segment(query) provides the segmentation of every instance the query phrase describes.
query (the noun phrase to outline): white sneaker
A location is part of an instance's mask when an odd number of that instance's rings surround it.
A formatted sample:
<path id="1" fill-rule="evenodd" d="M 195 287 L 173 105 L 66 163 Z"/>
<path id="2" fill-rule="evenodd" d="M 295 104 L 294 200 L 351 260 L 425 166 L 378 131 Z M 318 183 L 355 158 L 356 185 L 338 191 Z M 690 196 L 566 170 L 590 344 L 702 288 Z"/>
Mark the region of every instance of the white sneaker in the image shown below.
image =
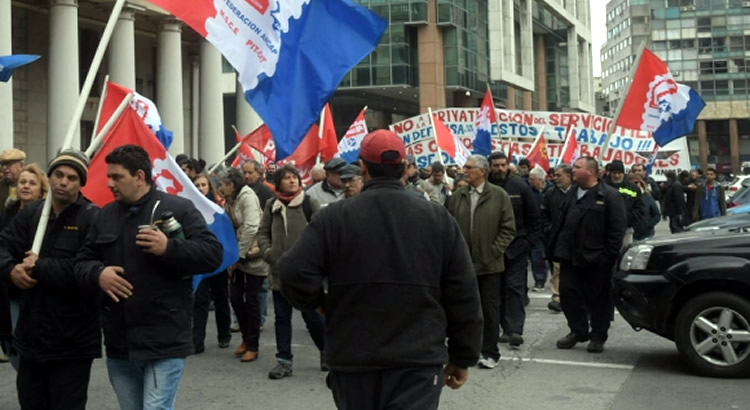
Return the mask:
<path id="1" fill-rule="evenodd" d="M 482 357 L 478 362 L 478 367 L 481 368 L 487 369 L 491 369 L 495 368 L 498 364 L 498 362 L 494 359 L 487 357 Z"/>

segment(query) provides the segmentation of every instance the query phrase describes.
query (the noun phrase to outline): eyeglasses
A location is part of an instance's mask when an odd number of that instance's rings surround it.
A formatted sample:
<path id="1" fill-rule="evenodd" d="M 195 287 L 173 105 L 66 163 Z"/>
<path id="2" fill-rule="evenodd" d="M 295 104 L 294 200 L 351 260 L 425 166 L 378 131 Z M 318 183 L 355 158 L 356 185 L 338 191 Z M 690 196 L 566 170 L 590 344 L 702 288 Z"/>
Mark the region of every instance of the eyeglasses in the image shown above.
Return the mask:
<path id="1" fill-rule="evenodd" d="M 477 168 L 476 166 L 465 165 L 464 164 L 463 169 L 467 170 L 471 170 Z"/>

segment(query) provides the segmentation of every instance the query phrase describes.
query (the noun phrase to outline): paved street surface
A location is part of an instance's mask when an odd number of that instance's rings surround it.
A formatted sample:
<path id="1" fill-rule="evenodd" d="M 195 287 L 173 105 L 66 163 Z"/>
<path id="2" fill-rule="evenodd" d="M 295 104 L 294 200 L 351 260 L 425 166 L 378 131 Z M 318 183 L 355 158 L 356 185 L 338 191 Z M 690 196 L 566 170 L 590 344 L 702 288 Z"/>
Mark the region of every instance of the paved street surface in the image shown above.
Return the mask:
<path id="1" fill-rule="evenodd" d="M 501 344 L 502 361 L 494 370 L 471 369 L 469 383 L 457 391 L 445 389 L 441 402 L 442 409 L 598 409 L 631 410 L 641 409 L 678 410 L 703 408 L 722 409 L 750 409 L 747 392 L 748 380 L 727 380 L 702 378 L 691 375 L 682 364 L 673 343 L 646 332 L 635 332 L 617 315 L 603 354 L 587 354 L 584 343 L 571 350 L 562 351 L 555 348 L 555 341 L 567 333 L 563 315 L 550 312 L 545 308 L 550 296 L 548 290 L 544 293 L 530 293 L 531 303 L 528 309 L 524 343 L 518 351 Z M 330 393 L 325 385 L 325 374 L 319 370 L 319 356 L 297 312 L 294 323 L 293 351 L 295 355 L 294 377 L 281 380 L 268 380 L 267 373 L 275 364 L 275 347 L 272 313 L 261 337 L 260 358 L 254 363 L 241 363 L 232 354 L 238 343 L 236 332 L 231 348 L 222 350 L 217 347 L 213 317 L 209 323 L 206 353 L 189 358 L 178 395 L 176 409 L 329 409 L 334 408 Z M 95 360 L 93 368 L 88 408 L 96 410 L 117 409 L 115 397 L 108 380 L 103 360 Z M 18 410 L 14 384 L 15 374 L 9 364 L 0 364 L 0 410 Z M 665 231 L 663 222 L 658 230 Z"/>

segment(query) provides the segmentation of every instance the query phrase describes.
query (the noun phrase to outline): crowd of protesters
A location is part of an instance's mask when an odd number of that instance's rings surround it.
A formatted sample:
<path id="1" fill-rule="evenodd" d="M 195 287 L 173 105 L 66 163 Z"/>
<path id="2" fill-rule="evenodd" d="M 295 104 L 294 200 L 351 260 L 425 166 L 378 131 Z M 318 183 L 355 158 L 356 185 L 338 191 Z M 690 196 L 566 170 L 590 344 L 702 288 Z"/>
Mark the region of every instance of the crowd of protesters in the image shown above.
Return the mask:
<path id="1" fill-rule="evenodd" d="M 420 384 L 419 377 L 444 377 L 446 385 L 458 389 L 466 380 L 468 366 L 493 369 L 500 359 L 499 343 L 522 346 L 529 291 L 551 290 L 550 312 L 563 312 L 571 332 L 556 342 L 561 350 L 588 341 L 588 352 L 603 353 L 612 311 L 609 289 L 616 259 L 623 245 L 653 237 L 658 221 L 668 218 L 671 232 L 678 233 L 692 222 L 725 214 L 724 188 L 716 182 L 716 170 L 667 172 L 665 182 L 657 183 L 640 163 L 627 170 L 619 160 L 603 166 L 590 156 L 545 171 L 523 159 L 516 165 L 502 152 L 470 156 L 463 167 L 436 162 L 420 169 L 392 132 L 380 130 L 367 135 L 357 164 L 334 158 L 311 169 L 312 186 L 304 187 L 299 169 L 249 159 L 238 169 L 230 168 L 208 175 L 203 161 L 180 155 L 176 160 L 201 193 L 226 210 L 235 228 L 240 258 L 227 270 L 203 280 L 193 294 L 188 277 L 218 268 L 222 249 L 191 202 L 156 190 L 151 179 L 151 162 L 143 148 L 122 146 L 106 156 L 108 185 L 116 201 L 100 209 L 79 194 L 87 179 L 89 159 L 75 149 L 60 152 L 43 171 L 16 148 L 0 152 L 0 202 L 0 361 L 10 361 L 17 370 L 18 395 L 22 408 L 84 408 L 92 360 L 101 357 L 101 336 L 103 331 L 110 380 L 122 409 L 173 407 L 186 356 L 206 351 L 206 327 L 211 306 L 215 314 L 219 349 L 230 348 L 235 330 L 239 333 L 234 352 L 241 362 L 253 362 L 262 354 L 259 337 L 267 320 L 267 305 L 272 302 L 277 365 L 267 371 L 269 379 L 282 379 L 293 375 L 292 315 L 297 307 L 320 356 L 320 371 L 332 371 L 329 381 L 338 407 L 347 408 L 384 392 L 362 390 L 376 379 L 400 391 L 399 400 L 419 400 L 431 408 L 440 394 Z M 40 254 L 30 251 L 45 196 L 52 195 L 52 210 Z M 158 227 L 172 217 L 182 226 L 178 239 Z M 377 370 L 378 361 L 399 369 L 424 368 L 424 375 Z M 417 300 L 428 312 L 413 310 L 406 305 Z M 356 373 L 360 379 L 343 378 L 342 373 Z M 354 251 L 368 248 L 367 256 Z"/>

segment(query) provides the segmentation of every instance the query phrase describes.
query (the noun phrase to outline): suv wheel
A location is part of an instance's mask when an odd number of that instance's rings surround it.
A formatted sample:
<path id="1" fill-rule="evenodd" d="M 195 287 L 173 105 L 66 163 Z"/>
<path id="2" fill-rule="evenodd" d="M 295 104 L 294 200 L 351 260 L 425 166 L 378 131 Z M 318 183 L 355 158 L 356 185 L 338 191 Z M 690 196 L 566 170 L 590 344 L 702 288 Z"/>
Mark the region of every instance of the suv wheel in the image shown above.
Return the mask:
<path id="1" fill-rule="evenodd" d="M 714 377 L 742 377 L 750 375 L 750 302 L 736 295 L 722 292 L 712 292 L 693 298 L 683 306 L 677 318 L 675 330 L 675 341 L 678 349 L 692 369 L 699 374 Z"/>

